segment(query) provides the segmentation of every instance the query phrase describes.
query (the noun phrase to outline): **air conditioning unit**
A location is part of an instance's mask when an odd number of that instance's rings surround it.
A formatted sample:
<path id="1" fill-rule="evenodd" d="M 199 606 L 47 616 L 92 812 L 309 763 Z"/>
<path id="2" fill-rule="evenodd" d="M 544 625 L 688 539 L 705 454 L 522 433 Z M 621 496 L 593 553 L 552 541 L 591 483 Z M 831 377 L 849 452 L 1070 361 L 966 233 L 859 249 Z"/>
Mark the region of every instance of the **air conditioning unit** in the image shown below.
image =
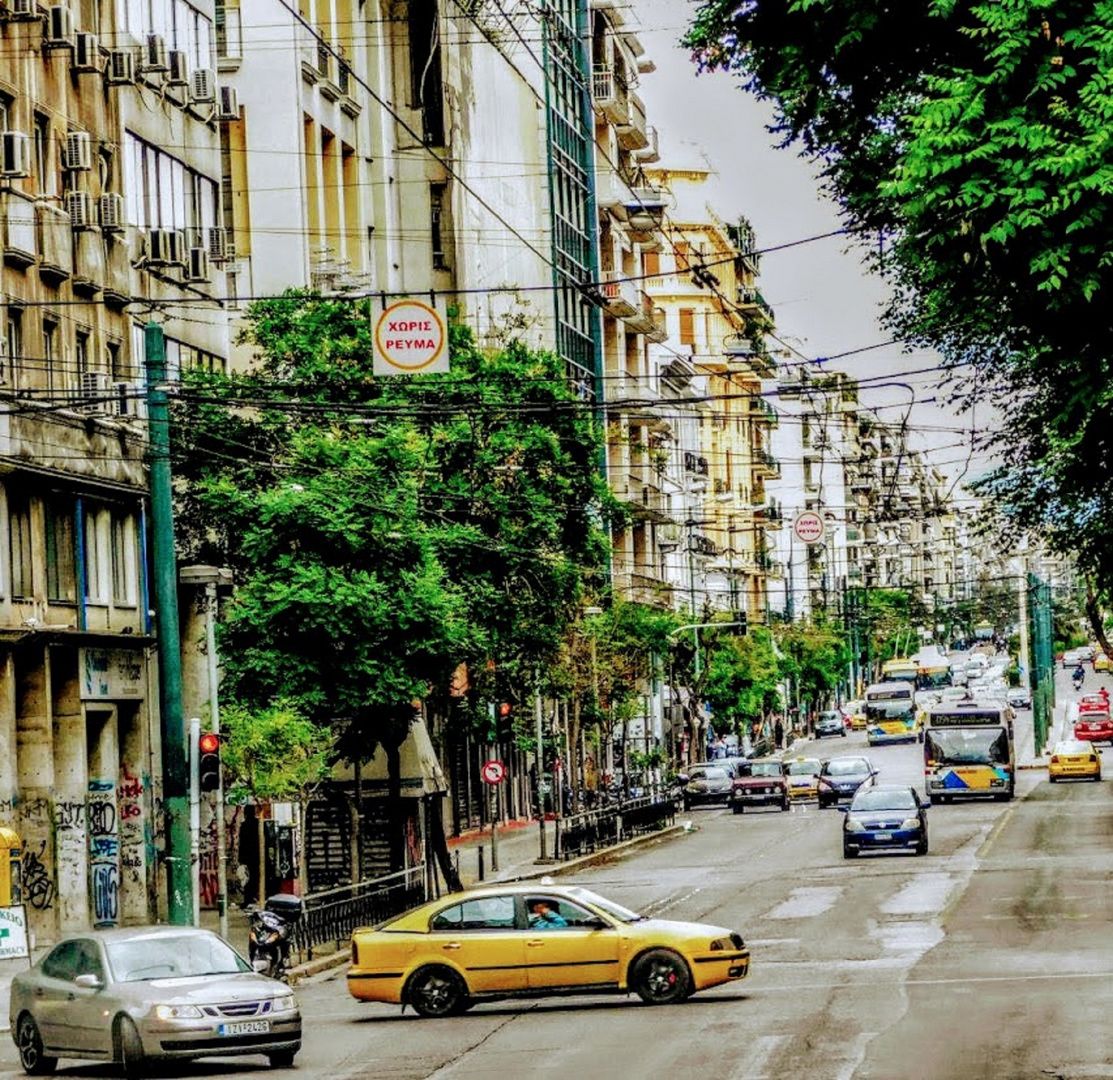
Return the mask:
<path id="1" fill-rule="evenodd" d="M 229 261 L 233 256 L 227 228 L 222 227 L 210 227 L 208 231 L 208 251 L 210 262 L 221 264 Z"/>
<path id="2" fill-rule="evenodd" d="M 77 230 L 93 228 L 96 224 L 96 206 L 92 195 L 82 191 L 72 191 L 67 193 L 65 198 L 66 208 L 69 214 L 71 227 Z"/>
<path id="3" fill-rule="evenodd" d="M 184 51 L 176 50 L 170 50 L 168 54 L 166 84 L 170 86 L 189 86 L 190 78 L 188 56 Z"/>
<path id="4" fill-rule="evenodd" d="M 136 80 L 136 61 L 135 54 L 129 49 L 112 49 L 109 53 L 106 74 L 107 82 L 112 85 L 134 84 Z"/>
<path id="5" fill-rule="evenodd" d="M 147 34 L 143 56 L 142 69 L 146 72 L 165 72 L 169 70 L 167 46 L 164 36 L 156 34 Z"/>
<path id="6" fill-rule="evenodd" d="M 238 121 L 240 116 L 237 91 L 235 87 L 223 85 L 219 87 L 219 98 L 218 119 L 224 121 Z"/>
<path id="7" fill-rule="evenodd" d="M 89 133 L 82 131 L 72 131 L 67 133 L 63 157 L 64 169 L 71 171 L 89 171 L 92 167 L 92 141 Z"/>
<path id="8" fill-rule="evenodd" d="M 210 103 L 215 102 L 217 85 L 216 80 L 216 73 L 211 69 L 199 69 L 191 73 L 191 101 L 198 103 Z"/>
<path id="9" fill-rule="evenodd" d="M 74 35 L 73 14 L 68 6 L 60 4 L 50 6 L 47 27 L 47 44 L 54 46 L 72 46 L 74 41 Z"/>
<path id="10" fill-rule="evenodd" d="M 80 378 L 79 403 L 85 411 L 92 413 L 103 413 L 108 411 L 111 404 L 109 399 L 108 378 L 106 374 L 101 372 L 82 372 Z"/>
<path id="11" fill-rule="evenodd" d="M 22 21 L 35 20 L 40 17 L 35 0 L 8 0 L 5 5 L 4 14 L 7 19 L 14 21 Z"/>
<path id="12" fill-rule="evenodd" d="M 115 193 L 104 193 L 99 197 L 98 204 L 99 218 L 102 229 L 106 231 L 118 232 L 124 230 L 124 204 L 122 195 Z"/>
<path id="13" fill-rule="evenodd" d="M 184 246 L 182 233 L 176 230 L 164 229 L 151 229 L 147 235 L 145 258 L 146 265 L 154 267 L 165 266 L 177 266 L 183 264 L 183 252 Z"/>
<path id="14" fill-rule="evenodd" d="M 27 134 L 16 131 L 5 131 L 0 136 L 0 175 L 10 179 L 26 177 L 30 174 L 31 152 L 31 140 Z"/>
<path id="15" fill-rule="evenodd" d="M 210 277 L 209 268 L 209 258 L 208 251 L 203 247 L 190 247 L 188 251 L 188 257 L 183 280 L 194 282 L 208 282 Z"/>
<path id="16" fill-rule="evenodd" d="M 101 58 L 97 34 L 85 32 L 78 32 L 75 37 L 74 52 L 72 66 L 74 71 L 96 72 L 101 70 Z"/>

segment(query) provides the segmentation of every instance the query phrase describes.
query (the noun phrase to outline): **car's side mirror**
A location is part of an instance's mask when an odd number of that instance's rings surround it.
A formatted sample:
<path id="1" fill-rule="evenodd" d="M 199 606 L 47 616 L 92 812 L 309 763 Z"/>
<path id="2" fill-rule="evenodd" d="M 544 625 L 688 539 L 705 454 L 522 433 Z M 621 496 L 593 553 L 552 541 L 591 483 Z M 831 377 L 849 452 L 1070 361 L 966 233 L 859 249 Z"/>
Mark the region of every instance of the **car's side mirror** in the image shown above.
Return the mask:
<path id="1" fill-rule="evenodd" d="M 921 801 L 920 805 L 922 809 L 929 809 L 932 805 L 930 798 Z"/>
<path id="2" fill-rule="evenodd" d="M 841 813 L 845 814 L 849 812 L 849 807 L 845 806 L 836 806 L 836 810 Z"/>
<path id="3" fill-rule="evenodd" d="M 104 984 L 98 975 L 91 973 L 84 973 L 77 976 L 74 980 L 75 986 L 85 989 L 100 989 Z"/>
<path id="4" fill-rule="evenodd" d="M 603 930 L 611 928 L 609 924 L 601 918 L 594 918 L 596 919 L 585 920 L 580 924 L 583 928 L 591 930 Z"/>

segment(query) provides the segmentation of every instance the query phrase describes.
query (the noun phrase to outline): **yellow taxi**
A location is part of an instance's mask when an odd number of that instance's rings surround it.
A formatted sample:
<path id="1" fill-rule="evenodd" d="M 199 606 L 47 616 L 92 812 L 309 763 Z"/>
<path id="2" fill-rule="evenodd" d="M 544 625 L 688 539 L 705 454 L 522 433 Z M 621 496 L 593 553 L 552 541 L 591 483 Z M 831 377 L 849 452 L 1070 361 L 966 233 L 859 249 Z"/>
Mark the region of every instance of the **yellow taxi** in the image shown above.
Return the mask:
<path id="1" fill-rule="evenodd" d="M 798 757 L 794 758 L 786 758 L 784 762 L 789 798 L 794 801 L 799 801 L 818 798 L 818 778 L 823 764 L 818 758 Z"/>
<path id="2" fill-rule="evenodd" d="M 851 730 L 865 730 L 868 723 L 865 708 L 865 701 L 857 700 L 846 703 L 843 707 L 843 711 L 850 715 L 850 726 Z"/>
<path id="3" fill-rule="evenodd" d="M 751 957 L 741 935 L 719 926 L 645 918 L 585 888 L 542 884 L 508 884 L 452 893 L 374 927 L 357 928 L 353 933 L 347 982 L 351 995 L 360 1000 L 411 1005 L 422 1018 L 458 1015 L 480 1000 L 568 993 L 635 993 L 650 1005 L 679 1003 L 695 992 L 747 977 Z"/>
<path id="4" fill-rule="evenodd" d="M 1075 739 L 1059 741 L 1052 749 L 1049 764 L 1049 781 L 1054 782 L 1061 779 L 1076 778 L 1087 778 L 1096 781 L 1101 781 L 1101 758 L 1096 748 L 1089 742 Z"/>
<path id="5" fill-rule="evenodd" d="M 1102 671 L 1113 671 L 1113 660 L 1103 652 L 1099 650 L 1095 650 L 1093 662 L 1093 668 L 1095 672 Z"/>

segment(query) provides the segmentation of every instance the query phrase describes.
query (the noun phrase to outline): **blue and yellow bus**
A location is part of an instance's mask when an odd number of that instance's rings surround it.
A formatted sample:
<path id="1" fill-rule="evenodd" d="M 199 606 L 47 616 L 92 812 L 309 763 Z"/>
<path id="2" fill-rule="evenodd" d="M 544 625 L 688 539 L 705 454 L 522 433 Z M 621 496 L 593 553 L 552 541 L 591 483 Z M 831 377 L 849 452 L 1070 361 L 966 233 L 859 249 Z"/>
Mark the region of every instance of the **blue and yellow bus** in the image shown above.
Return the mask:
<path id="1" fill-rule="evenodd" d="M 1016 775 L 1012 718 L 1007 708 L 971 702 L 929 709 L 924 733 L 925 789 L 932 803 L 949 802 L 956 797 L 988 797 L 1004 801 L 1014 798 Z"/>
<path id="2" fill-rule="evenodd" d="M 920 727 L 914 696 L 914 682 L 902 680 L 878 683 L 868 686 L 865 693 L 865 706 L 867 741 L 871 746 L 889 742 L 914 740 L 919 737 Z"/>

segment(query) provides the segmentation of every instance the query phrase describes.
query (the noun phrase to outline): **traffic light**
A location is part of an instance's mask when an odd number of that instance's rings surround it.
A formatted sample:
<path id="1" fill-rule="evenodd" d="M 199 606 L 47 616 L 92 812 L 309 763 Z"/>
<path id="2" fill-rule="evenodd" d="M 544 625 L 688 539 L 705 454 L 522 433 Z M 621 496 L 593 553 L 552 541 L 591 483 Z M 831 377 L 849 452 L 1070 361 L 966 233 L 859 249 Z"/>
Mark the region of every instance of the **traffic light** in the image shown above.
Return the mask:
<path id="1" fill-rule="evenodd" d="M 201 735 L 198 743 L 199 763 L 199 787 L 202 792 L 210 792 L 218 790 L 220 783 L 220 772 L 221 766 L 220 753 L 221 737 L 214 733 L 206 733 Z"/>
<path id="2" fill-rule="evenodd" d="M 496 725 L 497 738 L 502 739 L 506 739 L 510 737 L 511 733 L 512 715 L 513 709 L 511 703 L 504 701 L 497 706 L 497 727 Z"/>

